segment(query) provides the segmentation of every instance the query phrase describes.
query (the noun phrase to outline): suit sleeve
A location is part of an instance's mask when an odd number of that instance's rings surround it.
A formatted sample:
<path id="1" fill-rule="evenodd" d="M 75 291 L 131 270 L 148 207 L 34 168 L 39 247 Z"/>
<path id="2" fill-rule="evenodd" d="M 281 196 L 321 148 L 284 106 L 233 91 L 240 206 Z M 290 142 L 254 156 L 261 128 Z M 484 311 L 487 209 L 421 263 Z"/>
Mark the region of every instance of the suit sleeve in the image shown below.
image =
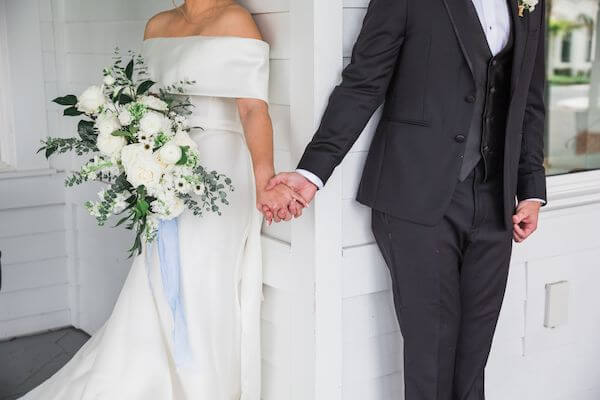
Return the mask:
<path id="1" fill-rule="evenodd" d="M 545 115 L 546 111 L 544 97 L 546 81 L 545 42 L 546 28 L 545 15 L 542 15 L 542 22 L 534 69 L 528 95 L 524 119 L 521 152 L 518 171 L 517 196 L 519 201 L 525 200 L 529 198 L 536 198 L 547 201 L 546 186 L 546 177 L 544 165 L 544 145 Z M 544 14 L 545 1 L 538 5 Z"/>
<path id="2" fill-rule="evenodd" d="M 341 84 L 334 89 L 318 130 L 307 147 L 298 167 L 300 169 L 309 171 L 317 176 L 325 183 L 358 138 L 376 109 L 383 103 L 405 35 L 407 8 L 407 0 L 371 0 L 359 37 L 354 47 L 351 62 L 343 72 Z"/>

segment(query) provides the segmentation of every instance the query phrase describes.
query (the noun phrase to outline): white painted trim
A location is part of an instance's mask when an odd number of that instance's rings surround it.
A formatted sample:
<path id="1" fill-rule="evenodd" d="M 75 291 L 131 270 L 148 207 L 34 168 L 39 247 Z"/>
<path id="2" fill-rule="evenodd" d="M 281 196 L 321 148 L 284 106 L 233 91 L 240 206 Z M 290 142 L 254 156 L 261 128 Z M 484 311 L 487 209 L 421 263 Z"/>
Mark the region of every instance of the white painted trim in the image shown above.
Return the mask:
<path id="1" fill-rule="evenodd" d="M 580 206 L 595 203 L 600 203 L 600 170 L 595 171 L 581 172 L 549 177 L 547 178 L 548 192 L 548 205 L 542 209 L 542 212 L 549 212 L 555 210 Z"/>
<path id="2" fill-rule="evenodd" d="M 14 126 L 14 118 L 11 98 L 10 81 L 11 77 L 10 70 L 6 16 L 6 0 L 0 0 L 0 55 L 0 81 L 2 89 L 0 92 L 0 171 L 16 166 L 16 150 Z"/>
<path id="3" fill-rule="evenodd" d="M 59 173 L 57 170 L 50 168 L 39 169 L 27 170 L 17 170 L 9 169 L 5 171 L 2 171 L 2 164 L 0 164 L 0 180 L 20 179 L 25 178 L 38 177 L 55 175 Z M 10 166 L 7 167 L 10 168 Z"/>
<path id="4" fill-rule="evenodd" d="M 315 203 L 315 299 L 316 303 L 315 316 L 316 347 L 315 351 L 315 400 L 342 400 L 343 372 L 343 267 L 342 248 L 343 242 L 342 171 L 340 167 L 330 179 L 326 188 L 319 191 L 319 195 Z M 339 81 L 343 65 L 343 0 L 314 0 L 314 92 L 314 124 L 310 134 L 318 128 L 332 90 Z"/>

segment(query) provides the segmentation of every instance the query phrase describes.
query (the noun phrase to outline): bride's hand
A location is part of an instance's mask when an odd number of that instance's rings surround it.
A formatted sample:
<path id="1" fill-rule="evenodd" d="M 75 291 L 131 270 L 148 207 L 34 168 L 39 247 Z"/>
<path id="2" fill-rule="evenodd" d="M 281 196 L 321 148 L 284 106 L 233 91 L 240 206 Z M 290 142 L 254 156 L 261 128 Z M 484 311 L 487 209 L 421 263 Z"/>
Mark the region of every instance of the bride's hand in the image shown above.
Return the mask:
<path id="1" fill-rule="evenodd" d="M 306 207 L 306 201 L 298 194 L 287 186 L 280 184 L 269 190 L 262 189 L 257 192 L 257 209 L 264 214 L 270 224 L 274 218 L 277 223 L 283 220 L 288 221 L 292 219 L 292 216 L 300 216 L 302 208 Z"/>

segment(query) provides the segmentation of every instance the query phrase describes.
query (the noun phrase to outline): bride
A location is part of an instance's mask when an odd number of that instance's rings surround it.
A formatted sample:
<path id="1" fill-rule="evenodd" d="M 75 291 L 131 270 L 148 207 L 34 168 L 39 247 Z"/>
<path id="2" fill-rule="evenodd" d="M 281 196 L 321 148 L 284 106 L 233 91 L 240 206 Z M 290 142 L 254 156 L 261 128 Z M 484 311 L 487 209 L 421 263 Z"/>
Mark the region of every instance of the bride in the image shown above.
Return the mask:
<path id="1" fill-rule="evenodd" d="M 256 209 L 282 210 L 288 219 L 287 208 L 299 215 L 304 201 L 285 185 L 278 186 L 272 191 L 264 190 L 274 173 L 273 160 L 272 126 L 268 111 L 269 45 L 264 42 L 250 14 L 232 0 L 186 0 L 182 6 L 155 16 L 147 24 L 142 52 L 152 79 L 166 86 L 181 80 L 193 81 L 186 89 L 195 107 L 190 125 L 202 127 L 191 134 L 198 146 L 203 164 L 232 178 L 236 190 L 231 194 L 230 206 L 224 208 L 222 216 L 210 215 L 200 218 L 184 213 L 178 220 L 179 244 L 175 250 L 179 257 L 181 270 L 175 299 L 167 288 L 160 269 L 160 259 L 156 246 L 147 248 L 134 262 L 111 317 L 62 370 L 22 399 L 31 400 L 259 400 L 261 392 L 260 311 L 262 281 L 260 239 L 262 216 Z M 170 307 L 172 301 L 180 302 L 183 313 L 182 319 L 175 318 Z"/>

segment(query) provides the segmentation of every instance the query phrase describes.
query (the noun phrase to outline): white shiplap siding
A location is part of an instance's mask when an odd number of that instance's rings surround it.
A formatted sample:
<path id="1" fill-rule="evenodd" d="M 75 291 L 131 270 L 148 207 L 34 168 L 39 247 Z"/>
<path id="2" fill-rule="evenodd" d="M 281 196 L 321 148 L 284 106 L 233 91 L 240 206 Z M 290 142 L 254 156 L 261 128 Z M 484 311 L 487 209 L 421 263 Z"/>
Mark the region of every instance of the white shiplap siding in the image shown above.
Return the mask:
<path id="1" fill-rule="evenodd" d="M 2 254 L 3 281 L 0 296 L 0 340 L 46 329 L 69 325 L 71 313 L 69 298 L 68 259 L 66 243 L 64 177 L 48 167 L 48 162 L 40 155 L 35 154 L 40 140 L 47 135 L 51 128 L 51 109 L 45 99 L 55 80 L 56 72 L 53 56 L 54 40 L 50 2 L 39 2 L 35 0 L 26 0 L 18 2 L 6 2 L 3 10 L 7 13 L 8 57 L 14 102 L 13 106 L 15 126 L 15 163 L 13 171 L 0 172 L 0 250 Z"/>
<path id="2" fill-rule="evenodd" d="M 376 127 L 380 119 L 379 109 L 375 114 L 342 164 L 343 193 L 342 197 L 343 219 L 343 293 L 343 335 L 344 341 L 343 400 L 367 399 L 374 400 L 394 400 L 402 398 L 403 381 L 402 376 L 402 339 L 396 319 L 391 291 L 391 285 L 388 270 L 374 241 L 370 226 L 371 222 L 370 209 L 361 205 L 354 200 L 356 195 L 368 149 Z M 344 65 L 348 64 L 352 49 L 360 30 L 368 2 L 345 0 L 344 4 L 343 21 L 343 47 Z"/>

